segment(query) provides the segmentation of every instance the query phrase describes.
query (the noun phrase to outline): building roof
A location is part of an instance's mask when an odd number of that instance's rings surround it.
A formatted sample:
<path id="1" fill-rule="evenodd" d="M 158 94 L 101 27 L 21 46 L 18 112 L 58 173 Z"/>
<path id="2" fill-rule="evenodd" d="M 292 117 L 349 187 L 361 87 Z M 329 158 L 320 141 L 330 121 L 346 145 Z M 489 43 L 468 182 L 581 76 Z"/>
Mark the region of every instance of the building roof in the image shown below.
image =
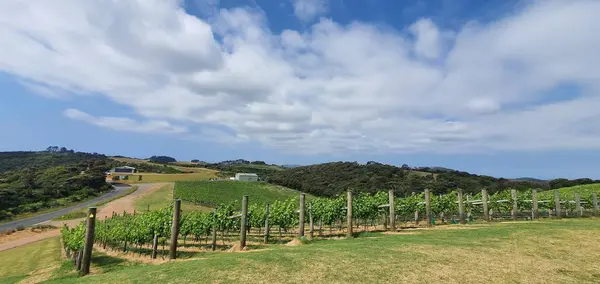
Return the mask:
<path id="1" fill-rule="evenodd" d="M 237 173 L 236 176 L 239 175 L 253 176 L 257 176 L 257 174 L 253 173 Z"/>

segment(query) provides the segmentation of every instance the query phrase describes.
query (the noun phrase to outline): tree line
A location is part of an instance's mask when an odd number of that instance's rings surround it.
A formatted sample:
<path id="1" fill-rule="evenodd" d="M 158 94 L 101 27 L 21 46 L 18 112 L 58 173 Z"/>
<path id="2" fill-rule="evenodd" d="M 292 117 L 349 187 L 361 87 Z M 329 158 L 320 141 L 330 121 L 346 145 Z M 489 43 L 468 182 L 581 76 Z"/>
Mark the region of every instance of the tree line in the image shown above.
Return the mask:
<path id="1" fill-rule="evenodd" d="M 272 172 L 267 175 L 266 180 L 271 183 L 291 188 L 318 196 L 336 196 L 350 188 L 354 190 L 374 193 L 380 190 L 395 189 L 398 196 L 406 196 L 416 192 L 423 192 L 425 188 L 429 188 L 434 194 L 446 194 L 458 188 L 462 188 L 465 193 L 476 194 L 483 188 L 487 188 L 489 193 L 492 194 L 510 188 L 521 190 L 535 188 L 543 190 L 583 184 L 595 183 L 600 181 L 588 179 L 578 179 L 574 180 L 560 179 L 545 181 L 513 180 L 482 175 L 478 175 L 442 168 L 411 168 L 405 165 L 400 167 L 373 162 L 362 164 L 355 162 L 333 162 L 321 164 L 297 167 Z"/>

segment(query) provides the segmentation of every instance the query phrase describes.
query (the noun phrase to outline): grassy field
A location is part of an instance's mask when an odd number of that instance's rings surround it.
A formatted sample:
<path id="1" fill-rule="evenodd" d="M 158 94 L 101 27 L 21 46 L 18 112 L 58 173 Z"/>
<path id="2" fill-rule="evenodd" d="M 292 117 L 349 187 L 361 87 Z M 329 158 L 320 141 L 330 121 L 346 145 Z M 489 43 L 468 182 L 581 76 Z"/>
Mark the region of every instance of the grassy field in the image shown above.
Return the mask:
<path id="1" fill-rule="evenodd" d="M 0 283 L 17 283 L 22 280 L 30 277 L 34 275 L 38 277 L 49 278 L 54 270 L 58 269 L 62 263 L 60 252 L 60 240 L 56 237 L 47 239 L 24 246 L 0 252 Z"/>
<path id="2" fill-rule="evenodd" d="M 136 211 L 146 211 L 148 207 L 152 210 L 160 209 L 172 204 L 173 200 L 173 185 L 167 185 L 152 193 L 134 201 L 134 207 Z M 182 201 L 181 208 L 183 212 L 197 211 L 204 212 L 208 212 L 212 210 L 212 208 L 195 204 L 190 202 Z"/>
<path id="3" fill-rule="evenodd" d="M 48 283 L 285 283 L 521 283 L 600 283 L 600 219 L 571 219 L 529 222 L 512 222 L 462 226 L 458 225 L 439 226 L 433 229 L 412 230 L 394 234 L 368 233 L 353 239 L 317 240 L 298 246 L 272 245 L 269 249 L 238 253 L 216 252 L 203 252 L 199 259 L 175 261 L 157 265 L 149 264 L 133 264 L 118 258 L 111 258 L 95 253 L 96 269 L 92 269 L 93 274 L 80 279 L 64 271 L 69 267 L 56 269 Z M 30 256 L 24 252 L 36 251 L 36 248 L 24 247 L 20 250 L 0 252 L 0 275 L 2 284 L 21 279 L 30 271 L 46 267 L 46 262 L 56 264 L 57 249 L 44 250 L 45 258 Z M 12 259 L 20 254 L 26 256 L 16 262 Z"/>
<path id="4" fill-rule="evenodd" d="M 592 192 L 600 193 L 600 184 L 589 184 L 587 185 L 583 185 L 568 187 L 560 188 L 559 191 L 561 198 L 565 198 L 573 199 L 575 193 L 579 193 L 582 198 L 591 198 Z M 538 197 L 541 199 L 554 199 L 554 190 L 549 190 L 547 191 L 543 191 L 538 193 Z"/>
<path id="5" fill-rule="evenodd" d="M 298 196 L 299 192 L 291 189 L 262 182 L 219 181 L 199 181 L 197 182 L 177 182 L 175 185 L 175 196 L 186 201 L 202 204 L 208 204 L 212 205 L 225 203 L 225 204 L 241 200 L 244 195 L 249 195 L 250 202 L 270 202 L 276 200 L 284 200 L 289 198 Z"/>
<path id="6" fill-rule="evenodd" d="M 190 173 L 174 174 L 169 174 L 147 173 L 123 174 L 117 174 L 120 176 L 128 176 L 129 180 L 120 180 L 117 182 L 130 184 L 137 183 L 143 183 L 164 182 L 187 181 L 208 180 L 217 176 L 215 171 L 203 171 L 201 172 Z M 140 174 L 143 180 L 139 181 L 139 178 Z"/>

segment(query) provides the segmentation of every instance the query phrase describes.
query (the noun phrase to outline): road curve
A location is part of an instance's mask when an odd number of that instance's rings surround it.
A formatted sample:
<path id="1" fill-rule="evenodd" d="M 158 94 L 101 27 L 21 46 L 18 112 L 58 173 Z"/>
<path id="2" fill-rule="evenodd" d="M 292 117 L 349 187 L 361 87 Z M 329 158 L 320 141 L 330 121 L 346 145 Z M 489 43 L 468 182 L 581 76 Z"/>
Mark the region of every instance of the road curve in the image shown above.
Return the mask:
<path id="1" fill-rule="evenodd" d="M 26 227 L 51 220 L 57 218 L 70 212 L 76 210 L 88 207 L 94 204 L 108 200 L 121 195 L 124 195 L 131 186 L 122 184 L 112 185 L 114 189 L 107 193 L 101 196 L 74 206 L 54 211 L 33 217 L 14 221 L 2 224 L 0 224 L 0 232 L 7 230 L 16 228 L 20 226 Z"/>

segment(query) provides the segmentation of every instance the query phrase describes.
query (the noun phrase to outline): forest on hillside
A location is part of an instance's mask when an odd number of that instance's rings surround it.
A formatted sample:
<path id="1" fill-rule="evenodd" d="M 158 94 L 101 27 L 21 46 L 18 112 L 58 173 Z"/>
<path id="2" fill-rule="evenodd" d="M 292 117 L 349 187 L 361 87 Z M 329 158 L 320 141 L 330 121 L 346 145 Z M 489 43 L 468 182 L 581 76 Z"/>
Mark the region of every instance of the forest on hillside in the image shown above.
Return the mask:
<path id="1" fill-rule="evenodd" d="M 373 162 L 362 164 L 355 162 L 334 162 L 321 164 L 291 168 L 270 173 L 267 178 L 268 182 L 298 190 L 318 196 L 335 196 L 349 189 L 373 193 L 379 190 L 395 189 L 398 196 L 405 196 L 415 192 L 421 192 L 428 187 L 434 194 L 445 194 L 459 187 L 468 193 L 478 193 L 483 188 L 487 188 L 491 194 L 509 188 L 521 190 L 534 188 L 543 189 L 548 189 L 599 182 L 591 179 L 579 179 L 575 180 L 559 179 L 544 182 L 522 181 L 497 178 L 441 168 L 422 168 L 414 169 L 407 166 L 399 167 Z"/>
<path id="2" fill-rule="evenodd" d="M 45 151 L 33 152 L 0 152 L 0 201 L 0 220 L 8 219 L 18 214 L 34 212 L 48 208 L 55 207 L 68 203 L 80 201 L 89 197 L 96 196 L 111 189 L 110 185 L 106 184 L 105 180 L 104 171 L 114 166 L 114 161 L 101 154 L 78 152 L 54 146 L 49 148 Z"/>

